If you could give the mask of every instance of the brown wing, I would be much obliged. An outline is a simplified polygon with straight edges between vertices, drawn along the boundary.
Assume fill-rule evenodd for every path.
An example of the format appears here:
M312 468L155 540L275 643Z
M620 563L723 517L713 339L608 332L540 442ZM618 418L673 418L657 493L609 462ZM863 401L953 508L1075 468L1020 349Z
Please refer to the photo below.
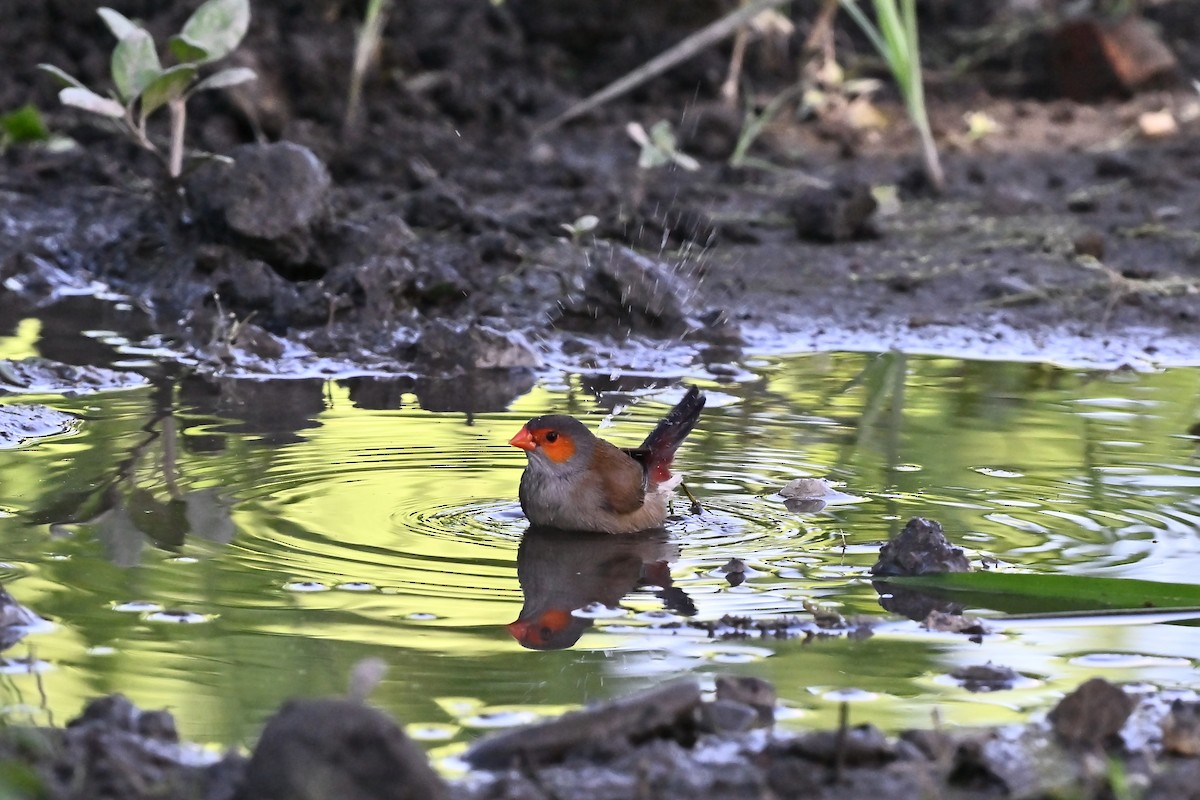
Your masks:
M645 496L643 467L639 463L620 449L602 440L598 440L593 462L602 476L604 505L614 514L628 514L638 510L643 506Z

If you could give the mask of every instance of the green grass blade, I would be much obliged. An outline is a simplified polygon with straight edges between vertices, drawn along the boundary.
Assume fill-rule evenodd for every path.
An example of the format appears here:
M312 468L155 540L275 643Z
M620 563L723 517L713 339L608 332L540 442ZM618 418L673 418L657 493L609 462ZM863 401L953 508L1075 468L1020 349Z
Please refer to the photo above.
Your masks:
M880 32L858 5L856 0L840 0L842 7L856 23L867 37L876 51L886 58L887 51L887 45Z
M947 597L971 606L986 608L1006 613L1041 613L1059 611L1168 608L1200 608L1200 585L1155 582L1131 579L986 571L951 573L924 576L885 578L885 583Z

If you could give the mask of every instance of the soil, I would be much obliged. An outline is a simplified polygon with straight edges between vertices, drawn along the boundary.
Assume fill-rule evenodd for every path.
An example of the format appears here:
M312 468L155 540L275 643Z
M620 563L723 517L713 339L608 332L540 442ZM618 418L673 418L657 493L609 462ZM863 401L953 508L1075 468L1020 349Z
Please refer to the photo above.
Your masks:
M739 106L718 100L729 61L729 42L714 46L575 122L548 129L547 121L725 12L727 4L597 0L579 5L540 0L410 0L392 8L356 121L343 125L356 34L366 0L254 3L250 34L231 60L259 73L251 88L198 94L189 105L189 146L235 158L236 167L207 162L171 182L160 160L82 112L61 107L38 63L54 64L104 92L112 41L91 0L0 1L0 112L35 103L54 134L69 136L77 146L8 145L0 158L0 335L32 312L48 321L47 348L63 326L107 330L168 347L208 372L405 372L430 378L469 372L487 407L502 408L546 358L584 371L628 367L670 375L730 375L745 352L900 348L1076 362L1108 367L1200 362L1200 97L1183 81L1134 94L1089 82L1100 98L1087 104L1057 96L1081 77L1064 73L1052 17L1017 12L1018 2L922 3L930 116L948 176L944 193L932 193L915 158L919 148L898 98L861 36L842 19L834 40L839 61L853 76L886 78L868 104L828 85L812 109L784 102L736 168L729 163L747 120L812 72L802 47L820 3L796 0L787 12L797 29L784 44L751 43ZM1022 794L982 767L986 743L947 751L883 742L866 732L862 764L876 767L873 793L926 780L904 766L915 747L981 792ZM797 744L755 755L772 777L755 791L844 778L845 735L818 768ZM1200 20L1185 1L1147 6L1183 76L1200 71ZM666 119L698 166L641 168L628 123L650 128ZM105 4L143 22L159 42L179 29L197 1L110 0ZM661 773L632 755L622 764L668 796L684 796L689 769L674 738L656 757ZM499 797L600 796L557 792L526 770ZM1166 110L1179 130L1150 137L1139 131L1141 114ZM1080 757L1081 794L1095 786L1088 755L1104 744L1090 741ZM84 319L75 310L82 294L101 298ZM588 214L598 218L593 230L566 230Z
M218 370L294 371L331 358L340 370L447 372L484 367L528 369L549 349L580 368L618 366L726 373L743 349L935 349L1117 365L1195 361L1200 301L1200 240L1193 225L1200 207L1200 110L1194 90L1184 85L1086 105L1057 98L1046 65L1051 19L1017 15L1003 2L980 3L973 13L930 2L926 57L932 121L944 155L948 188L935 197L923 182L914 138L887 80L869 107L887 127L856 127L838 91L825 92L827 110L803 115L787 103L750 147L751 166L728 166L746 114L715 99L728 63L727 47L713 47L597 112L547 132L540 127L575 101L652 57L722 11L704 3L681 15L666 5L608 0L570 11L544 0L411 2L392 9L357 121L343 130L347 83L363 2L258 4L237 61L260 75L251 89L198 94L191 103L189 145L238 159L238 167L200 166L175 185L159 160L82 113L58 106L53 81L33 67L51 62L103 91L110 38L90 2L56 0L31 6L4 0L2 110L32 101L78 148L8 147L0 180L0 278L10 294L36 306L103 288L138 301L119 326L166 334L175 347ZM815 3L796 3L790 13L798 28L781 54L764 42L751 45L741 102L758 109L795 83ZM669 121L700 169L642 168L626 124ZM1185 71L1200 61L1195 18L1178 2L1150 8ZM109 3L163 39L179 27L195 3L130 2ZM612 344L631 337L683 343L676 363L647 365ZM838 29L836 54L851 69L870 76L878 65L853 30ZM1151 140L1136 134L1138 114L1165 108L1179 120L1180 132ZM586 214L598 217L596 229L570 237L564 228ZM993 131L973 138L964 118L991 119ZM486 344L445 334L483 327ZM879 209L865 187L889 187Z

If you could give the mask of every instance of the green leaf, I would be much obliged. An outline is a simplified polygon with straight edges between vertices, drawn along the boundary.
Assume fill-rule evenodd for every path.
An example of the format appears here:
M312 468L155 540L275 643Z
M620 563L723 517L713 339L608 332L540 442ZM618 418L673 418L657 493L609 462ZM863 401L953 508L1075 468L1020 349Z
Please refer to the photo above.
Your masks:
M9 142L22 143L48 140L49 132L45 125L37 108L31 104L26 105L0 117L0 129Z
M141 115L144 119L165 104L184 95L197 74L197 66L190 64L180 64L167 69L147 85L142 93L141 110Z
M181 63L201 64L209 59L209 52L204 48L180 35L175 35L169 41L169 48L176 59Z
M104 97L84 87L68 87L59 92L60 101L65 105L76 107L103 116L119 119L125 117L125 108L118 102L110 98Z
M221 70L209 76L196 85L193 91L201 91L232 87L254 80L258 77L252 69L241 67Z
M1130 579L988 571L977 571L968 573L948 573L915 577L889 577L880 580L886 583L949 597L966 604L1008 613L1041 613L1079 610L1172 608L1200 608L1200 585L1155 582Z
M82 88L86 88L82 82L72 76L56 66L49 64L42 63L37 65L37 68L53 76L63 87Z
M236 48L248 30L250 17L249 0L208 0L193 13L185 24L178 38L207 52L201 63L222 58Z
M137 30L141 30L140 26L137 25L126 17L113 9L105 7L100 7L97 12L102 18L113 34L115 38L119 41Z
M150 34L140 28L136 28L119 41L112 54L112 72L119 96L124 102L128 103L137 98L150 83L163 72Z

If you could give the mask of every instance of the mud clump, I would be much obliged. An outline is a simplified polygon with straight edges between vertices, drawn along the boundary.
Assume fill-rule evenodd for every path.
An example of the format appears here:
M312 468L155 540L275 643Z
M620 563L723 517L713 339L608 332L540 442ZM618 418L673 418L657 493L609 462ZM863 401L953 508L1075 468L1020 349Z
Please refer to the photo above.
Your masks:
M555 320L556 326L575 331L622 331L626 334L659 337L677 337L688 331L688 302L691 291L685 278L671 265L622 246L599 245L585 255L588 265L582 272L578 286L572 288Z
M266 261L284 268L298 268L308 263L314 246L315 228L329 212L332 179L324 164L308 149L290 142L238 146L230 153L235 164L211 163L200 168L188 182L188 192L200 221L218 239L231 238Z

